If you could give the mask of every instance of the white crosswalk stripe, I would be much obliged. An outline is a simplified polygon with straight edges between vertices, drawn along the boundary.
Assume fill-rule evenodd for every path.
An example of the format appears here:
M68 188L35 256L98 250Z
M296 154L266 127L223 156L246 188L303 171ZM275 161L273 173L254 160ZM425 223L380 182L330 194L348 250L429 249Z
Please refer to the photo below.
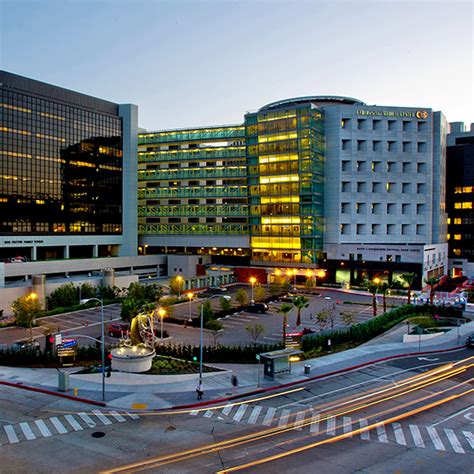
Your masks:
M109 425L113 423L99 410L92 410L92 413L105 425Z
M409 427L415 446L423 448L425 448L425 445L419 429L417 425L411 425L410 423Z
M73 416L69 414L65 415L65 417L66 420L73 429L75 431L80 431L84 429L82 427Z
M431 426L427 426L427 431L436 449L439 450L446 451L446 449L437 432L436 428L435 428Z
M52 436L52 434L48 427L46 425L44 421L40 419L41 420L35 420L35 423L43 436L44 437L48 437Z
M140 418L139 415L132 413L126 412L124 413L130 417L130 418L134 419L138 419Z
M110 411L110 413L117 421L121 422L125 422L127 420L116 411Z
M230 404L229 404L225 406L221 413L223 415L228 416L231 411L234 405Z
M28 440L32 440L36 439L36 437L32 430L27 422L23 422L19 424L20 428L25 436L26 439Z
M271 423L274 416L276 412L276 409L272 407L269 407L262 423L262 425L266 426L270 426Z
M292 411L288 409L284 409L279 420L278 425L279 428L286 427L288 423L289 416L291 412Z
M445 432L447 437L451 444L455 452L460 454L464 454L465 452L459 441L459 440L452 429L444 429Z
M244 416L246 409L247 411L248 405L246 404L244 404L240 406L239 407L233 418L234 421L239 422L242 418Z
M466 439L470 445L473 450L474 448L474 437L473 433L466 431L464 431L462 432Z
M302 427L305 417L305 412L303 411L301 411L297 413L295 421L294 428L296 430L302 430L303 426Z
M194 416L198 415L199 411L200 410L194 410L190 412L189 411L189 415Z
M376 428L379 441L384 443L388 443L388 439L385 427L384 425L377 425L377 427Z
M336 418L334 417L329 417L327 420L327 434L331 436L335 436L336 434Z
M206 410L203 416L207 418L208 418L212 417L213 413L213 411L211 410Z
M366 440L370 440L370 431L366 429L367 430L362 431L360 434L361 439ZM359 424L361 429L367 428L368 424L368 421L365 419L359 419Z
M82 412L81 411L78 415L86 424L89 428L93 428L97 425L96 424L86 413Z
M50 420L54 427L55 427L59 434L65 434L69 432L67 430L61 422L57 417L51 417Z
M7 425L3 427L8 439L11 444L18 443L19 441L18 437L12 425Z
M313 433L319 433L319 425L320 415L321 414L317 413L313 415L312 420L310 427L310 432Z
M343 430L345 434L346 434L352 431L352 421L351 417L345 417L347 416L343 417ZM349 435L349 437L352 437L352 435Z
M404 445L406 446L406 439L404 433L400 424L398 423L392 423L392 426L397 444Z
M255 406L253 409L251 414L247 422L250 424L255 424L262 409L262 406Z

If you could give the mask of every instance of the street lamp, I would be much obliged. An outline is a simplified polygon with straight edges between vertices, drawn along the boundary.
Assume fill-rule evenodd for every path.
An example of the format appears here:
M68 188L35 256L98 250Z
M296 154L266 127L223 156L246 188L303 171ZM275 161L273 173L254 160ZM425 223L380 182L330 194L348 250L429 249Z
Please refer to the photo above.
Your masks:
M253 304L255 303L254 298L254 286L256 282L257 281L255 277L250 277L249 282L250 280L251 286L251 304Z
M320 270L318 271L316 276L321 279L322 279L326 276L326 272L324 270ZM317 279L315 282L315 286L317 286Z
M203 369L202 371L203 363L203 331L204 309L204 303L216 297L221 296L219 295L213 295L206 299L201 303L200 312L200 348L199 371L199 385L202 385L202 377ZM223 298L227 300L231 300L231 297L228 295L224 295Z
M192 311L192 300L194 296L195 295L191 292L190 291L187 295L187 296L189 300L189 317L188 322L191 323L192 323L192 315L191 317Z
M96 301L100 303L101 307L101 348L102 370L102 401L105 401L105 353L104 320L104 313L103 300L98 298L88 298L86 299L81 299L79 304L85 304L91 301Z
M183 281L183 277L181 275L177 275L176 278L176 280L178 284L178 298L180 298L181 292L181 286Z
M159 308L158 313L160 317L161 336L161 344L163 344L163 319L166 313L166 310L162 307Z

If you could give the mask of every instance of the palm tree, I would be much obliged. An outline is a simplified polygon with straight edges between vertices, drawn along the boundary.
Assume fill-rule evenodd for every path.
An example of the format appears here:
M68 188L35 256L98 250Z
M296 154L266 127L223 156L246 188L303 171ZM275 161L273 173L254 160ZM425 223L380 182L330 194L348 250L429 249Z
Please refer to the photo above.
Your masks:
M377 314L377 307L376 294L379 287L379 284L374 282L370 280L366 280L365 285L364 285L368 292L372 294L372 298L373 316L375 317Z
M407 304L411 304L411 287L416 276L416 274L411 272L407 273L404 273L400 276L403 281L408 285L408 297Z
M279 314L283 314L283 332L282 330L283 336L283 344L285 344L286 338L286 330L288 314L293 308L293 306L287 303L282 304L282 305L279 310Z
M301 325L301 310L304 308L308 307L308 298L307 298L303 296L298 296L294 298L293 305L297 310L297 314L296 325L297 326Z
M383 281L383 282L379 284L379 290L383 297L383 312L386 313L386 295L390 287L390 286L387 282Z
M434 289L437 284L438 284L439 280L439 278L432 276L424 280L426 284L430 286L430 305L433 305L434 295Z

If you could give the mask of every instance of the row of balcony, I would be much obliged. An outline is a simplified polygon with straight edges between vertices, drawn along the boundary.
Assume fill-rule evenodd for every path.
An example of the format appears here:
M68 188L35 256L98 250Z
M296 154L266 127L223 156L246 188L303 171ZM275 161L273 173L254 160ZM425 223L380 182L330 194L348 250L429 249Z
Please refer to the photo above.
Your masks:
M138 144L167 143L181 141L200 141L207 140L230 139L234 139L245 138L245 127L229 127L227 128L203 129L177 131L161 132L141 134L138 135Z
M211 159L216 160L230 158L239 158L246 159L245 147L218 147L214 148L196 148L181 150L168 150L153 152L138 152L138 163L151 162L162 162L177 161L181 160L186 161L198 161Z
M208 206L186 205L181 206L138 206L138 216L140 217L191 216L209 217L209 216L244 217L248 217L248 206L244 205L212 205Z
M206 186L204 187L172 188L140 188L138 191L138 199L147 199L186 198L207 198L211 197L215 198L224 197L233 197L238 198L247 197L247 186Z
M239 178L246 178L246 166L237 166L239 167L215 168L185 168L173 169L151 170L139 170L138 175L138 181L153 180L169 180L192 179L226 178L230 177Z
M138 224L138 231L139 235L248 235L249 233L247 225L239 224Z

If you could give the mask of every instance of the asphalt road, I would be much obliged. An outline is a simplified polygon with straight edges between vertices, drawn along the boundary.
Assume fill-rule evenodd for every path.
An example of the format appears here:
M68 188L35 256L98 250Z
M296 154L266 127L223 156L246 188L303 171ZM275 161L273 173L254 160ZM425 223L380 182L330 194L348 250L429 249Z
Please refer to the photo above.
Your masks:
M228 405L181 412L142 413L135 415L122 411L94 410L65 400L52 401L43 395L25 392L0 386L0 451L2 459L2 472L93 472L234 472L233 469L264 473L284 472L339 473L416 473L439 472L445 474L472 473L474 442L473 370L470 361L455 363L473 356L473 352L466 349L454 353L432 355L429 361L414 357L371 366L345 374L266 394L266 398L242 400Z

